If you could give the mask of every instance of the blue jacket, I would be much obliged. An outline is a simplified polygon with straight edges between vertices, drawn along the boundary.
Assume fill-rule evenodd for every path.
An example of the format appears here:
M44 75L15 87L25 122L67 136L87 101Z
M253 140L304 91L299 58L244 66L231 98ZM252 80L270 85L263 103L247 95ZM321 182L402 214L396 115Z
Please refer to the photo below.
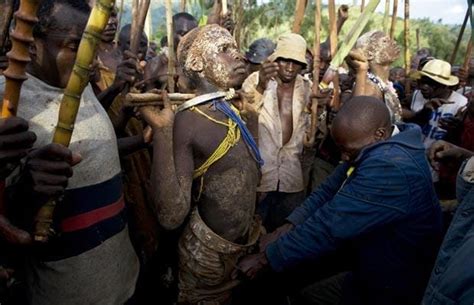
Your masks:
M358 291L363 299L363 304L419 304L438 249L442 228L441 211L433 186L429 166L427 161L419 127L407 124L398 126L401 132L385 141L380 142L363 149L353 164L355 168L350 174L349 164L345 163L338 166L333 174L317 189L287 219L297 227L267 247L266 255L272 268L278 272L308 260L315 260L328 253L337 249L343 243L350 242L356 251L356 264L353 274Z
M474 304L474 183L468 183L458 176L457 187L458 200L460 204L452 221L439 252L438 257L425 293L422 304L425 305L470 305Z

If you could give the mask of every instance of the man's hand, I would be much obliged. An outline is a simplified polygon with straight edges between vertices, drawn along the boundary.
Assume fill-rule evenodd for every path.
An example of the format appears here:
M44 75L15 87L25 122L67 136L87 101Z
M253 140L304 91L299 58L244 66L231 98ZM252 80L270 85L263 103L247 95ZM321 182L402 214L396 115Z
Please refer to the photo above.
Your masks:
M237 269L250 279L254 279L258 274L261 271L266 267L268 266L268 261L266 257L265 253L257 253L259 254L254 254L246 256L241 259L238 264Z
M154 131L168 127L174 126L173 125L175 115L172 109L167 93L164 90L163 95L163 100L164 108L160 110L158 107L150 106L140 107L140 113L142 117L153 130Z
M140 63L138 59L134 54L129 51L124 51L124 59L117 67L116 76L114 80L114 86L119 88L123 88L128 83L131 87L138 80L143 73L143 68Z
M63 193L68 183L68 179L73 175L73 171L72 167L80 162L82 158L80 155L73 153L67 147L53 143L32 151L28 155L26 164L26 168L32 180L33 191L43 195L54 196Z
M454 117L444 117L439 120L439 127L440 127L448 131L449 132L456 132L456 130L459 130L462 126L462 120L458 118Z
M257 86L257 90L262 93L265 91L269 81L276 78L278 76L278 72L279 68L277 63L273 62L267 60L267 61L263 62L259 71L259 82Z
M474 152L465 149L454 145L448 142L440 140L432 144L433 145L429 148L428 155L429 159L434 168L438 168L438 162L452 162L454 161L459 164L459 163L468 158L474 156Z
M269 245L277 240L283 235L284 235L290 231L294 228L294 224L288 223L281 226L271 233L264 235L260 238L259 245L260 252L265 252L268 246Z
M27 121L18 117L11 117L9 118L0 118L0 179L5 179L10 174L13 167L9 165L17 162L22 158L26 156L36 140L36 135L32 132L28 130L29 126Z
M453 104L454 102L439 98L432 98L434 99L430 99L426 104L425 102L424 107L425 109L434 110L438 109L440 107L445 104Z
M349 52L349 54L347 58L346 56L346 61L348 64L350 66L355 70L358 72L367 72L369 68L369 63L367 58L360 49L354 49Z
M31 235L27 232L14 226L4 215L0 215L0 237L4 240L10 244L15 245L27 245L32 243L32 239Z

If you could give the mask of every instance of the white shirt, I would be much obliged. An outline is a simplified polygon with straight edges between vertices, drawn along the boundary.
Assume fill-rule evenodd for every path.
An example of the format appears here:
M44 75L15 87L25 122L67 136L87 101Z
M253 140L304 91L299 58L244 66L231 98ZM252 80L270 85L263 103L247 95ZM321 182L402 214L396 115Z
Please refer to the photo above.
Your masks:
M311 97L311 82L298 75L296 79L293 94L293 103L292 107L293 121L293 128L292 135L289 141L283 145L282 130L281 122L278 104L277 87L277 81L270 80L262 96L256 89L258 82L258 71L251 74L245 81L242 87L244 91L255 104L259 110L259 148L265 163L262 169L262 178L257 189L260 192L280 191L289 193L302 191L304 189L303 176L300 159L303 151L303 141L305 133L310 126L310 113L306 110Z
M425 147L428 148L437 140L443 139L446 135L447 131L439 127L439 121L441 118L452 117L456 115L459 110L467 104L467 98L460 94L453 91L447 100L454 103L444 104L437 109L433 111L430 119L427 125L423 127L424 143ZM411 110L417 112L423 109L424 104L428 101L422 95L420 90L416 90L413 96L411 106Z

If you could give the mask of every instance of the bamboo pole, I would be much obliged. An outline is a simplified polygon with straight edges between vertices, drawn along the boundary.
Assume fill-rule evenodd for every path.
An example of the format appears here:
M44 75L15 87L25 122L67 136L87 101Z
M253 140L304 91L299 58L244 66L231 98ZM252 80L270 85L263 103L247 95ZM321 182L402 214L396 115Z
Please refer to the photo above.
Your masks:
M329 0L328 3L329 20L330 26L329 31L330 29L330 47L331 57L334 58L336 54L338 41L337 34L337 18L336 13L335 0ZM330 107L335 110L338 110L340 105L339 86L339 78L336 72L332 81L334 86L333 91L333 98L330 103Z
M30 44L34 41L32 33L34 24L38 21L36 14L38 7L42 0L21 0L19 10L14 14L16 21L15 29L10 36L12 43L12 49L7 55L9 63L8 67L3 73L6 78L1 117L5 118L15 116L17 111L22 83L27 79L25 70L28 63L30 62L29 49Z
M321 35L320 37L321 23L321 0L315 0L315 22L314 27L315 37L313 49L313 75L312 94L315 98L312 99L311 110L311 124L309 132L304 139L304 145L307 147L313 147L316 139L316 134L318 127L318 99L315 97L319 95L319 84L320 62L321 62L320 53Z
M175 82L174 77L176 73L175 64L175 54L174 37L172 13L172 7L171 0L166 0L166 21L167 29L168 51L168 85L167 83L168 92L173 93L175 88Z
M389 34L388 29L389 16L390 6L390 0L386 0L385 5L384 15L383 22L383 31L384 33Z
M3 0L3 4L0 4L0 8L2 9L2 13L0 15L0 53L1 55L4 50L4 48L6 43L11 22L13 15L13 0Z
M465 17L458 36L457 40L449 61L452 66L454 64L457 53L464 34L465 29L470 15L470 9L468 6Z
M393 0L393 8L391 22L390 34L390 38L393 40L396 27L397 15L398 4L398 0Z
M58 121L53 137L53 143L61 144L67 147L70 143L74 128L75 122L80 105L80 101L83 91L89 82L89 78L91 71L91 65L95 57L98 44L99 44L101 35L109 19L112 8L114 4L114 0L97 0L91 12L79 46L73 70L71 74L60 105ZM57 199L50 199L44 206L40 208L35 220L35 227L34 240L40 242L47 242L51 232L50 228Z
M186 6L187 2L186 4L187 1L185 0L181 0L180 3L180 11L182 12L186 12Z
M405 57L404 55L405 71L406 75L410 75L410 27L409 20L410 16L409 11L410 6L409 4L409 0L404 0L404 33L404 39L405 53L404 51ZM406 91L408 95L411 91L409 78L407 78Z
M364 10L365 6L365 0L361 0L361 14Z
M295 33L300 33L301 27L301 25L303 21L306 7L307 3L307 0L296 0L296 3L294 15L294 20L292 28L292 32Z

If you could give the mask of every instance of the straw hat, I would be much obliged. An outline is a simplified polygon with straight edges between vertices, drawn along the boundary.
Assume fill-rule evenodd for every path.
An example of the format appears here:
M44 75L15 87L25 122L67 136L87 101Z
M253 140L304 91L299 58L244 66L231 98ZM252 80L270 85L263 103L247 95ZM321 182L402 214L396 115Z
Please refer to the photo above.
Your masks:
M453 86L459 83L458 77L451 75L451 66L448 62L438 59L434 59L427 62L424 66L421 71L418 71L414 73L415 78L419 78L422 76L426 76L439 83L448 86Z
M278 58L292 59L303 64L304 65L308 65L305 57L307 46L305 39L301 36L294 33L282 34L278 39L275 52L269 57L269 60L274 61Z

